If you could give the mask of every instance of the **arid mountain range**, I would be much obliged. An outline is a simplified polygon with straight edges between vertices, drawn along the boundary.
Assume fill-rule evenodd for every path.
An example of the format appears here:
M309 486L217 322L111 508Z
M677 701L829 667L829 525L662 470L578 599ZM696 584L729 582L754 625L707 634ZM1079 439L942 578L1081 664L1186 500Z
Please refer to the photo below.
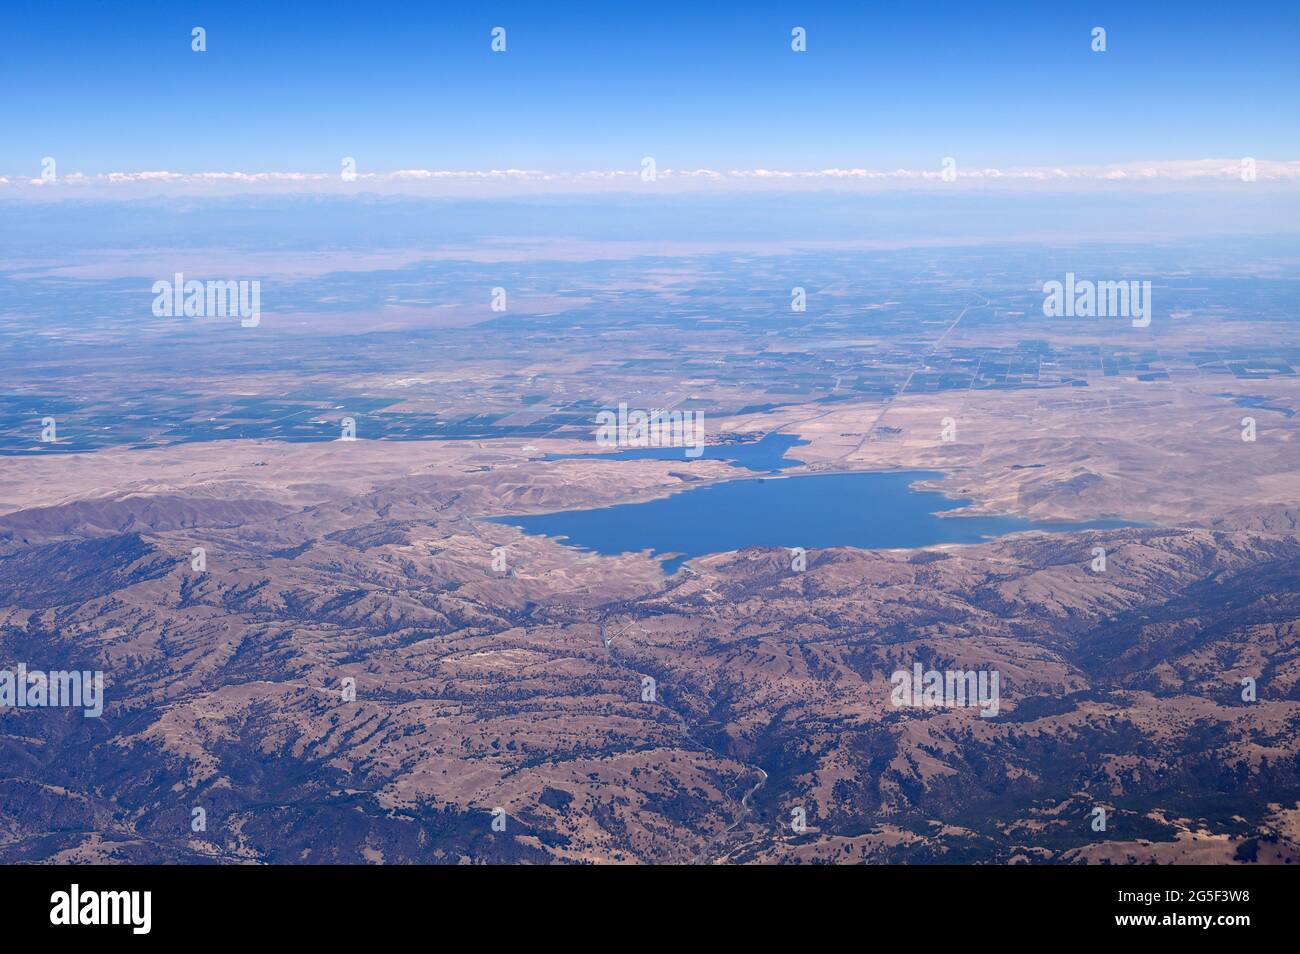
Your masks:
M784 549L750 548L692 560L670 577L649 554L599 555L480 518L645 500L738 475L722 461L545 459L590 447L577 440L222 442L5 459L0 469L0 650L39 669L104 670L107 702L101 719L73 710L9 710L0 715L0 860L156 862L1292 862L1300 849L1300 537L1297 533L1295 427L1288 418L1248 445L1204 388L1164 386L1155 410L1147 386L1117 381L1049 402L1035 391L961 396L959 441L938 439L944 395L903 395L881 407L796 408L727 421L724 430L750 440L774 425L805 438L799 471L919 466L949 473L934 485L982 509L1075 519L1114 514L1146 525L1105 531L1018 534L980 544L899 550L809 549L801 572ZM900 709L891 704L891 672L924 667L999 672L1001 708L991 719L972 708ZM1296 399L1290 382L1273 382L1275 400ZM1104 572L1090 565L1096 546L1107 552ZM1256 701L1242 698L1246 677L1257 681Z

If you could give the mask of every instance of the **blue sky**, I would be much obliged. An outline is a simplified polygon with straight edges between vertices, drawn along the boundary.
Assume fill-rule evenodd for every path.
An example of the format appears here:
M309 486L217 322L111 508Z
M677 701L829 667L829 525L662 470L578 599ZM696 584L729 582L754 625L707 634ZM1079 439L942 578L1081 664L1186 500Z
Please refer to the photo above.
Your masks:
M74 2L9 6L0 41L0 175L38 175L41 156L58 156L61 173L166 170L331 171L350 155L365 169L633 169L644 154L678 168L931 168L950 154L968 166L1024 166L1249 156L1297 160L1300 12L1289 3L940 3L478 4L346 2L216 4ZM807 27L809 52L790 52L790 27ZM1092 53L1089 34L1094 25L1107 28L1108 52ZM207 28L208 53L190 52L190 29ZM489 30L507 28L508 52L491 53Z

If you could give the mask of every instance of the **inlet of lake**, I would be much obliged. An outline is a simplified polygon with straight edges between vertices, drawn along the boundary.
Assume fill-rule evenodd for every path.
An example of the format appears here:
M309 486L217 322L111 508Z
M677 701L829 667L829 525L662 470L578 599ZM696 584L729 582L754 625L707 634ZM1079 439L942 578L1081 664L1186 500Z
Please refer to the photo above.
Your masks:
M941 516L970 502L932 491L913 489L912 484L944 476L932 471L833 473L741 479L705 484L650 501L534 515L492 517L491 521L515 526L527 533L552 537L567 545L607 555L650 550L669 575L689 558L752 546L812 549L845 546L867 549L917 548L942 543L975 543L1018 531L1060 532L1139 526L1126 521L1046 522L1011 516Z
M689 456L685 447L633 448L612 452L557 454L546 455L545 460L587 459L614 460L632 460L647 459L681 461L687 465L699 460L718 460L753 471L776 471L804 463L803 461L785 456L790 449L810 443L795 436L771 432L758 441L709 444L703 446L696 457Z

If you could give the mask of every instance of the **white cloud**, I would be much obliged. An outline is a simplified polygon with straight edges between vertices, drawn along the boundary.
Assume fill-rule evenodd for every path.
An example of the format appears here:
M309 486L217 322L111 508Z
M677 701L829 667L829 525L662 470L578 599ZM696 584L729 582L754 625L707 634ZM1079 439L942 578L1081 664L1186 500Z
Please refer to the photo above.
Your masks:
M588 185L643 189L639 170L591 170L572 172L510 168L481 170L403 169L385 172L362 171L346 182L338 172L255 172L229 171L183 172L160 170L87 174L76 172L54 180L0 177L0 185L9 195L33 185L47 194L130 186L155 186L174 192L197 186L203 195L218 186L260 187L290 191L314 190L347 193L361 187L387 192L421 192L496 184L579 189ZM1056 183L1062 186L1124 184L1133 188L1145 183L1204 184L1241 182L1244 159L1210 159L1078 165L964 168L957 157L956 184L996 184L1002 188ZM659 171L657 179L691 188L752 188L779 185L873 186L886 189L892 184L950 188L954 183L945 181L937 162L934 168L897 168L891 170L835 167L811 170L791 170L760 167L722 171L703 168ZM1300 161L1254 160L1256 182L1300 183Z

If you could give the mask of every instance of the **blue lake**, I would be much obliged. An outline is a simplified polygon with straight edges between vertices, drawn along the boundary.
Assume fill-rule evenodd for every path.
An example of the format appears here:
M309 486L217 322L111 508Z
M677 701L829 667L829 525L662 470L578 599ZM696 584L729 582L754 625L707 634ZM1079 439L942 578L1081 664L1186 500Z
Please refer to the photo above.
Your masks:
M914 548L943 543L974 543L1012 532L1031 530L1058 532L1138 526L1126 521L1042 522L1011 516L939 516L969 503L932 491L912 490L911 483L943 476L929 471L843 473L740 479L688 489L658 500L600 508L524 516L493 517L491 521L516 526L525 532L558 538L565 544L603 554L648 551L662 559L665 572L672 573L688 558L751 546L816 548L849 546L867 549Z
M757 442L706 445L699 457L687 457L683 447L644 448L632 448L614 452L581 454L562 454L546 455L545 460L583 459L628 460L646 459L680 461L688 464L700 460L719 460L754 471L774 471L802 464L803 461L783 456L792 448L810 443L795 436L771 432Z

